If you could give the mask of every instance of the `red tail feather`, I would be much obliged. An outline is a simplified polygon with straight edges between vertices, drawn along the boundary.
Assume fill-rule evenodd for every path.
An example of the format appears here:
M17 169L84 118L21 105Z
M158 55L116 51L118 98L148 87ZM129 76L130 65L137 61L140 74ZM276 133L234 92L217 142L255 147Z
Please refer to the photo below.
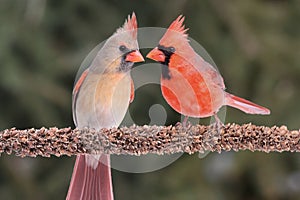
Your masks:
M110 159L109 155L101 155L101 157L97 167L95 169L91 166L87 165L85 154L77 156L72 176L72 179L70 184L68 193L66 199L69 200L113 200L112 186L110 166L109 167ZM107 164L102 163L108 163Z
M266 108L256 104L244 99L233 95L228 93L226 93L226 105L237 108L237 109L241 110L246 113L251 114L259 114L266 115L270 114L270 110Z

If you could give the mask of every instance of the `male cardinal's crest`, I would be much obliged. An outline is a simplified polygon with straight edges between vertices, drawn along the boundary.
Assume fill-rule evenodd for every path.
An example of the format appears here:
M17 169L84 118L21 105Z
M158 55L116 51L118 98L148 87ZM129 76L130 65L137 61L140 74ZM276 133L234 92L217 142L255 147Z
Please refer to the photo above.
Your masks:
M188 31L188 28L185 28L185 25L183 24L185 17L181 15L180 15L177 19L172 22L167 31L165 34L166 37L168 37L168 33L171 31L175 31L182 34L182 37L186 37L187 39L188 35L186 32Z

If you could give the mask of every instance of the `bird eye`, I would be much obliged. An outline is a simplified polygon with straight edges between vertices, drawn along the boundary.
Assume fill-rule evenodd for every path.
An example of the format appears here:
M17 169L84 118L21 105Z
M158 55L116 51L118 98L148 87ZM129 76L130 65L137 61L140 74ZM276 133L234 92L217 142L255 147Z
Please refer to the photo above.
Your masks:
M175 48L173 47L169 47L169 49L168 50L173 53L175 52Z
M121 52L125 52L127 49L127 47L125 45L121 45L120 47L119 45L119 49Z

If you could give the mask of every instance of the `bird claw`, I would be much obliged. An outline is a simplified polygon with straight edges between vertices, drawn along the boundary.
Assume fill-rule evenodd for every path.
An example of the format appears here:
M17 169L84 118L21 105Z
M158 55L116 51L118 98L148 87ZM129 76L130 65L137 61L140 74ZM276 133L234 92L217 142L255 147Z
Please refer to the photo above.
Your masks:
M221 128L225 126L224 125L215 113L214 117L215 119L215 123L211 125L207 131L203 136L203 141L206 146L207 150L211 151L214 150L214 146L218 143L218 139L220 138L221 132Z

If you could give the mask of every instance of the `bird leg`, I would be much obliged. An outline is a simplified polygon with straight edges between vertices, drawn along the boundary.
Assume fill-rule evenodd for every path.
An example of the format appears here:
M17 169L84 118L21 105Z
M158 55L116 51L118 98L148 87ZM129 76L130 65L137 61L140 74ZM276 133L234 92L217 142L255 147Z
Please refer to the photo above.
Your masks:
M220 136L220 132L222 126L223 127L224 125L218 117L216 113L214 114L215 122L215 123L211 125L207 132L203 134L203 140L205 144L206 146L207 144L207 148L212 148L213 150L214 145L217 143Z
M184 121L183 119L182 126L185 128L187 128L188 119L189 117L188 116L184 116Z
M213 128L219 131L220 128L224 126L223 122L220 120L217 114L218 113L214 113L215 123L214 122L214 127Z

